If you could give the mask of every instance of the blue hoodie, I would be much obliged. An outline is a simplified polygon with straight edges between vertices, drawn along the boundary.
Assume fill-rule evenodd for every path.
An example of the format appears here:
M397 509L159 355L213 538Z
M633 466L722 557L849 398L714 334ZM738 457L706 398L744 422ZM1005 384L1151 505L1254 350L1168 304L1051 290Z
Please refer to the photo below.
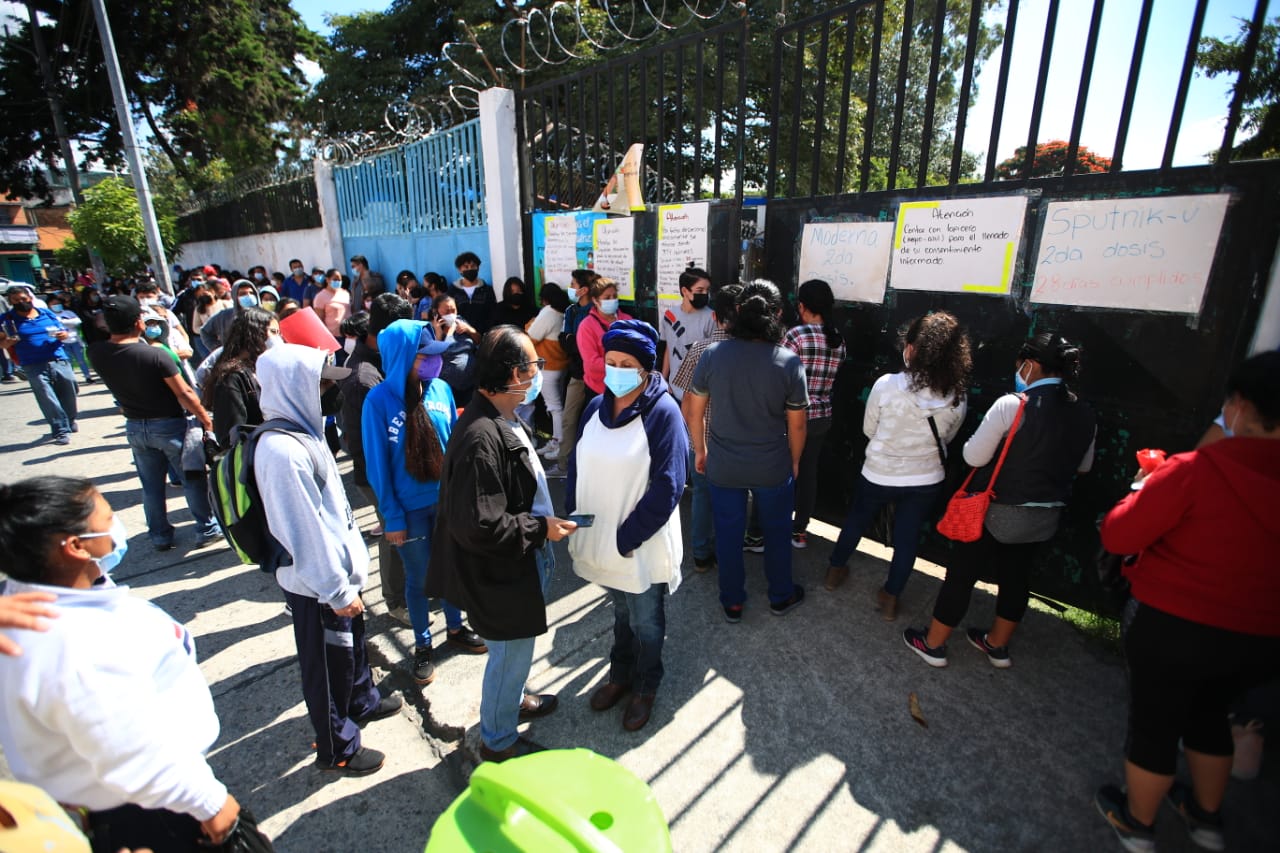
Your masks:
M407 513L433 506L438 502L439 481L421 482L410 476L406 468L404 434L406 423L404 392L405 379L413 367L425 322L398 320L382 331L377 338L385 379L368 393L363 406L361 434L365 456L366 476L378 499L378 505L387 531L407 530ZM446 445L458 415L452 391L445 382L436 378L424 388L423 403L442 446Z

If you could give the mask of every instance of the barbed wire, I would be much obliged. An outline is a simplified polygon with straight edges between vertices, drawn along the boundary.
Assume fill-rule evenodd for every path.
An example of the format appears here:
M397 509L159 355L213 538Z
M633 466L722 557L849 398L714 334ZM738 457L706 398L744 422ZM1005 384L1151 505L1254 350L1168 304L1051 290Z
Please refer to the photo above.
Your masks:
M291 182L314 175L314 163L310 158L254 168L239 174L209 189L190 196L180 208L179 215L185 215L237 200L254 191Z
M743 0L661 0L660 4L639 0L616 9L606 0L590 6L585 0L554 0L548 8L530 7L518 10L511 2L506 6L515 16L503 24L499 32L498 47L502 69L496 68L464 19L458 22L470 40L463 42L446 42L441 49L441 55L462 78L448 87L449 99L458 107L468 112L478 109L479 92L492 86L505 85L505 68L521 78L547 67L556 67L588 56L581 46L586 44L595 52L607 52L627 44L634 45L663 34L672 33L695 21L710 21L718 18L728 7L739 13L747 6ZM466 60L479 61L476 65L468 65Z

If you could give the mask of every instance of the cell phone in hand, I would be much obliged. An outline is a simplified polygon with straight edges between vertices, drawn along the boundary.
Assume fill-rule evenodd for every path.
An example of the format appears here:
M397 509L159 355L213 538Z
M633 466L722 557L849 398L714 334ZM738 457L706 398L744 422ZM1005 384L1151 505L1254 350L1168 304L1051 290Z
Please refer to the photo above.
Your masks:
M595 514L572 514L567 517L567 520L574 523L580 528L587 528L593 526L595 518Z

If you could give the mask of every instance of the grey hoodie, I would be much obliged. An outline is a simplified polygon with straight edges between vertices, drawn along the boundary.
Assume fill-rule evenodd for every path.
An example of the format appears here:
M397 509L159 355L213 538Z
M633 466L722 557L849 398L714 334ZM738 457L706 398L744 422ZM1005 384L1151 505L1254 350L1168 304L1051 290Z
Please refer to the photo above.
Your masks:
M316 599L337 610L352 604L368 578L369 553L353 517L334 458L324 443L319 384L326 355L319 350L286 343L267 350L257 361L257 375L262 388L260 403L264 419L285 418L305 428L307 435L268 433L258 442L254 470L270 531L293 558L293 564L277 569L277 581L284 590ZM323 491L318 487L315 474L316 461L326 466Z

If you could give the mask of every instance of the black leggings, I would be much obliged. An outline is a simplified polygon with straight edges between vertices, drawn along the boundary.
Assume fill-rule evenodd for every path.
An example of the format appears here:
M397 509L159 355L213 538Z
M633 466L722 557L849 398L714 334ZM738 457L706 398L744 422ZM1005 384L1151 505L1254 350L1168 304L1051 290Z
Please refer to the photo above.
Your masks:
M935 604L933 617L946 626L953 628L959 625L967 610L974 585L985 574L994 577L999 589L996 612L998 617L1014 622L1020 622L1027 608L1029 597L1029 573L1038 549L1042 543L1007 544L999 542L984 528L982 537L977 542L958 545Z
M1196 623L1140 603L1124 639L1131 695L1125 755L1133 764L1150 772L1171 777L1176 771L1179 737L1187 749L1208 755L1225 757L1234 754L1228 714L1231 703L1251 687L1275 677L1280 671L1280 637L1259 637Z

